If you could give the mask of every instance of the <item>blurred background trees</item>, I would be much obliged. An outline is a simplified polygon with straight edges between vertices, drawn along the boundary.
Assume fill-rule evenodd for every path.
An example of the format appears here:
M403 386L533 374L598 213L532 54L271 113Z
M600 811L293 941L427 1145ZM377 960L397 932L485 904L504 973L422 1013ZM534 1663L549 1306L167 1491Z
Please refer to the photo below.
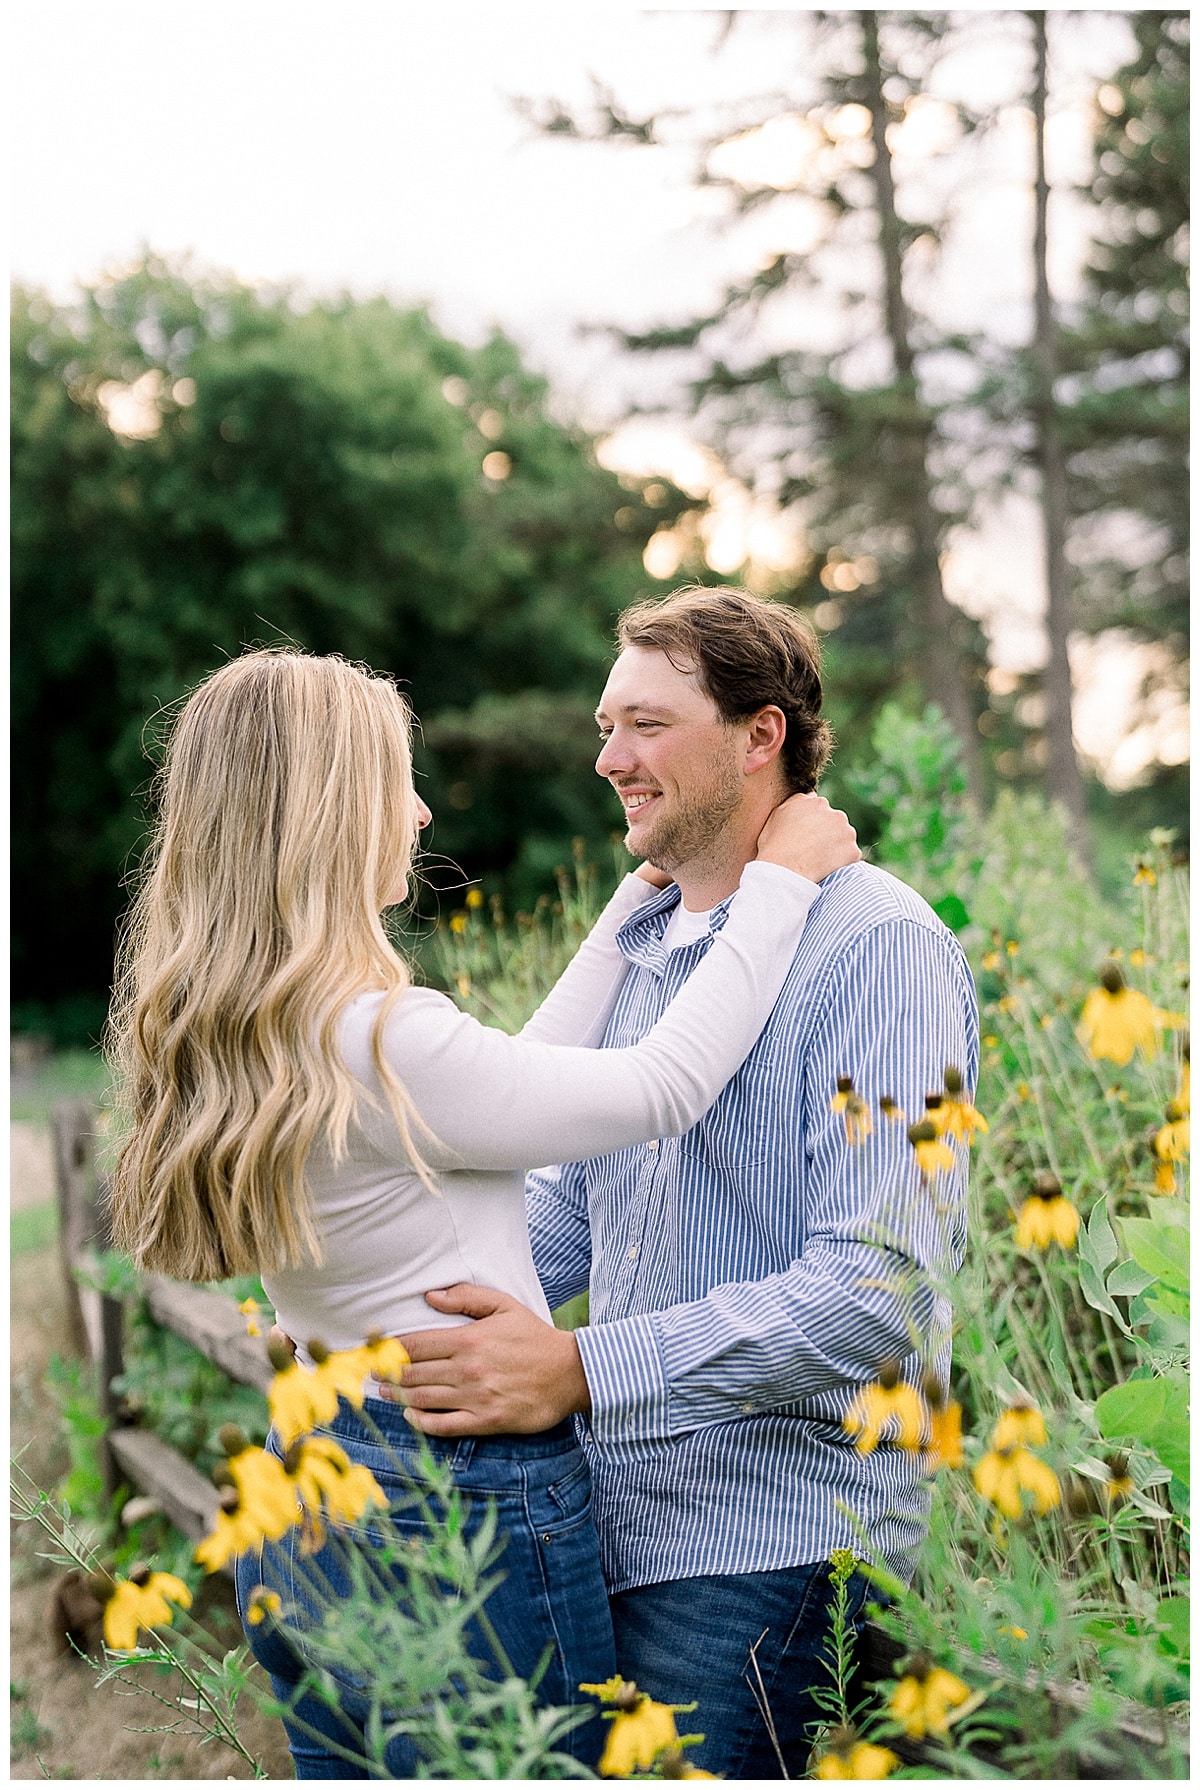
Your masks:
M448 857L477 875L507 871L511 892L531 899L581 834L603 853L618 815L609 790L592 773L595 701L607 670L615 614L647 586L640 555L651 532L689 501L664 481L623 481L597 464L589 438L552 416L547 389L500 334L473 350L443 337L423 310L399 310L384 300L305 303L151 260L64 309L37 292L17 292L13 338L14 997L21 1017L72 1038L102 1019L124 876L136 866L159 717L202 675L247 644L283 642L362 659L399 677L423 726L416 748L420 786L434 812L432 882L460 883Z
M1035 152L1054 109L1055 39L1070 15L833 12L772 19L790 55L777 91L702 117L633 116L603 88L585 112L545 99L523 103L539 132L645 154L664 141L692 143L695 183L747 251L746 264L707 310L618 337L652 371L642 403L685 412L726 469L796 538L795 564L764 587L811 612L826 641L828 707L840 744L826 790L850 809L867 842L890 825L878 781L888 739L937 705L977 806L1005 784L1046 792L1092 822L1075 836L1110 878L1150 825L1186 830L1186 767L1149 758L1135 787L1111 791L1074 758L1067 648L1093 639L1137 653L1141 680L1131 725L1148 729L1186 688L1188 16L1130 13L1132 59L1097 85L1093 114L1090 245L1081 295L1067 305L1050 290L1057 199ZM425 309L264 289L151 256L66 304L18 289L12 343L15 1020L71 1041L99 1030L124 877L136 864L160 716L195 680L246 644L284 641L364 659L399 676L420 719L420 785L435 812L432 879L450 889L461 869L519 903L550 886L576 835L602 855L617 809L592 770L595 703L619 609L656 586L663 540L678 543L678 576L725 581L739 572L704 560L698 503L664 477L616 476L503 334L470 348L444 335ZM1010 492L1043 507L1055 610L1045 669L997 677L980 623L947 596L946 566L960 531L995 530L998 503ZM938 281L974 200L972 176L1015 105L1028 125L1028 318L964 329L944 307ZM1013 93L980 97L954 70L998 44L1016 53ZM727 30L757 29L753 15L729 15Z

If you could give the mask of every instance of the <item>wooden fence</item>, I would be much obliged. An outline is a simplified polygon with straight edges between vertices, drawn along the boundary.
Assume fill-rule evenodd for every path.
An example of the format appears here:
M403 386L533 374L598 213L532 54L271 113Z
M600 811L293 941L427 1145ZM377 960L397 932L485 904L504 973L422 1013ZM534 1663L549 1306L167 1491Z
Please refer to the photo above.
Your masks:
M56 1104L52 1117L61 1252L70 1331L78 1353L89 1355L97 1369L101 1407L108 1424L104 1441L106 1482L111 1493L127 1484L152 1497L181 1532L197 1540L212 1530L218 1505L217 1489L180 1453L149 1430L134 1425L111 1384L123 1371L124 1304L120 1298L96 1290L98 1253L107 1247L103 1178L95 1168L96 1112L86 1100ZM137 1284L155 1322L191 1344L237 1382L266 1393L272 1374L265 1337L248 1337L245 1319L232 1297L146 1273ZM1082 1763L1076 1776L1155 1776L1144 1767L1161 1759L1167 1746L1188 1749L1187 1729L1182 1723L1134 1704L1125 1704L1109 1733L1128 1763L1120 1770L1095 1774ZM869 1622L860 1641L855 1695L892 1676L906 1648ZM1038 1688L1047 1691L1061 1725L1086 1708L1089 1688L1077 1683L1042 1685L1031 1671L1025 1686L1011 1680L998 1661L977 1661L1018 1698ZM907 1763L929 1763L922 1746L901 1740L889 1742Z

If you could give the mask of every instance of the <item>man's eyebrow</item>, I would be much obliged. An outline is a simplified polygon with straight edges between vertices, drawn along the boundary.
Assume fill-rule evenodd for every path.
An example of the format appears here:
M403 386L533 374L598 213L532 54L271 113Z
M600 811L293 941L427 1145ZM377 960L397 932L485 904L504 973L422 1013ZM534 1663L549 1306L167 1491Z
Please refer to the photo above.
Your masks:
M634 701L622 705L617 712L622 715L628 716L649 712L668 720L678 719L676 711L664 704L646 701ZM595 712L595 720L599 722L607 718L607 711L599 706Z

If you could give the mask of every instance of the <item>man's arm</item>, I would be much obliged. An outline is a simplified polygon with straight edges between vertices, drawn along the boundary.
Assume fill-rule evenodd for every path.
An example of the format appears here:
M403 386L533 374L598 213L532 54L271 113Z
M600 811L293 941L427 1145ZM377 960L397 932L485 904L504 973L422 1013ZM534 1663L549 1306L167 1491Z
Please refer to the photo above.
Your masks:
M932 1283L949 1275L961 1252L964 1166L929 1185L920 1174L903 1125L888 1122L878 1110L879 1095L890 1094L914 1121L921 1115L925 1091L940 1086L945 1067L952 1062L973 1086L977 1062L973 988L965 960L945 936L906 921L890 923L848 949L830 969L825 1017L803 1064L807 1157L804 1248L789 1270L764 1280L719 1285L702 1299L586 1329L567 1339L578 1350L596 1433L629 1440L668 1435L833 1393L875 1375L884 1359L912 1357L925 1342L936 1308ZM453 1408L460 1358L472 1407L477 1411L485 1378L490 1428L511 1428L501 1365L483 1366L492 1342L512 1349L520 1323L522 1346L514 1367L528 1393L537 1382L542 1416L585 1408L577 1376L559 1345L548 1342L544 1384L537 1363L540 1321L527 1312L519 1321L508 1315L503 1338L489 1316L465 1330L425 1332L412 1339L418 1364L405 1373L416 1405L430 1409L416 1424L438 1434L471 1433ZM842 1116L829 1111L838 1075L849 1073L872 1110L875 1133L863 1144L848 1144ZM482 1290L457 1288L429 1299L443 1311L465 1311Z

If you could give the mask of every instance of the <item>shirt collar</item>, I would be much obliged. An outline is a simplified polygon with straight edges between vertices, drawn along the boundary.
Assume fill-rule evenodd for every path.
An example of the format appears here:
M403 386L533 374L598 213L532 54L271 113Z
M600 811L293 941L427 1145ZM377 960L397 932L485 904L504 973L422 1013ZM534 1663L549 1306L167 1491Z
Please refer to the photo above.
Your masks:
M667 957L662 942L672 912L680 899L679 887L673 883L648 900L642 903L617 931L616 940L618 948L629 961L658 975L663 973ZM710 931L719 931L724 925L732 895L715 904L711 911ZM705 941L699 939L681 949L693 950Z

